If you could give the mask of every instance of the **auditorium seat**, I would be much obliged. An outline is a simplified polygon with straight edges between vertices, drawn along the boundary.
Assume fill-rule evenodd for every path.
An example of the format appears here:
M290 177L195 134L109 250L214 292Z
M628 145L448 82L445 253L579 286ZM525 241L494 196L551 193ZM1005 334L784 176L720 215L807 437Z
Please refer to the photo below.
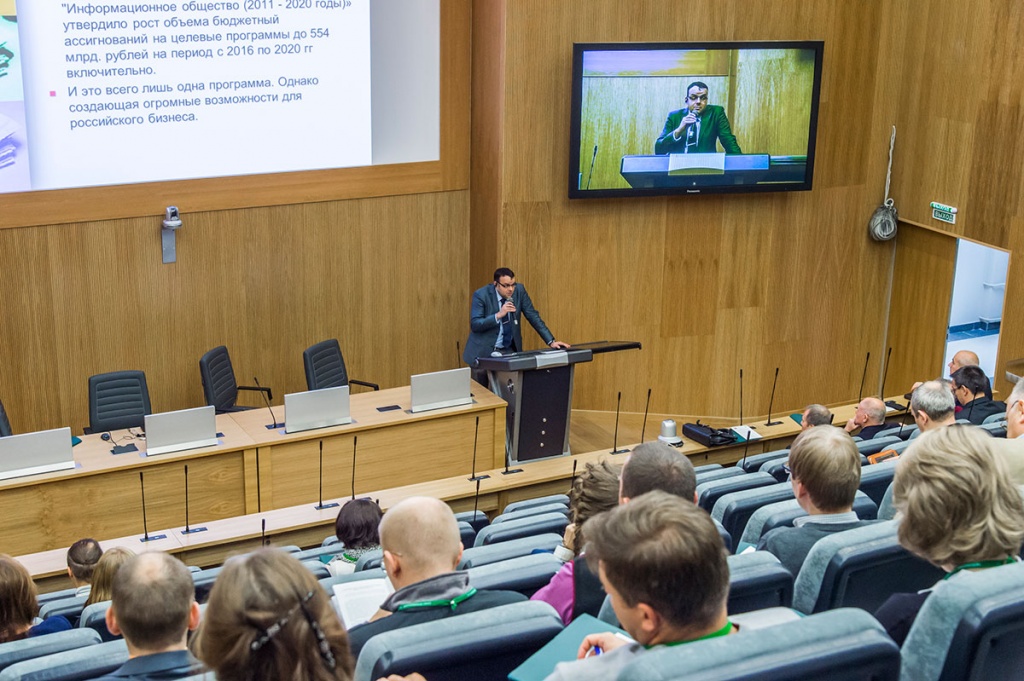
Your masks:
M562 534L568 524L568 518L560 513L548 513L540 515L511 520L497 525L489 525L478 532L473 546L483 546L504 541L540 534L553 533Z
M747 522L736 548L738 552L749 546L756 546L762 537L774 528L785 526L791 526L796 518L806 516L807 512L802 509L795 498L769 504L756 509ZM876 518L877 512L877 505L863 492L858 491L855 496L853 509L860 520L871 520Z
M117 669L128 660L128 649L124 640L117 640L61 652L13 664L0 672L0 681L25 681L32 679L51 681L83 681L101 676Z
M794 580L793 576L774 555L764 551L756 551L728 557L730 580L728 603L728 610L730 614L742 613L774 607L789 607L792 603Z
M548 495L531 499L523 500L510 503L503 509L502 513L510 513L522 509L545 504L558 503L568 507L570 501L568 496L564 494L557 494L555 495Z
M900 651L873 616L858 610L843 609L758 629L743 631L735 635L698 641L682 646L660 647L638 656L624 668L616 678L620 681L742 681L778 680L795 681L895 681L899 680Z
M110 600L96 602L89 605L84 608L79 619L78 628L93 628L105 619L105 615L111 604Z
M144 371L118 371L94 375L89 378L89 408L90 426L88 432L98 433L135 427L141 428L144 424L144 416L152 413L149 394Z
M757 488L738 491L721 496L713 507L711 514L714 519L720 522L733 538L743 537L744 529L752 514L760 507L777 502L794 498L793 485L789 482L784 482Z
M456 521L469 523L477 533L489 524L489 520L486 514L482 511L477 510L455 513Z
M734 549L734 543L732 535L725 529L719 521L712 519L723 541L723 545L727 552L732 553Z
M787 461L790 449L782 449L749 456L737 463L745 472L750 473L764 470L763 465L768 462L775 461Z
M561 619L548 603L531 601L501 606L426 623L408 626L376 635L363 646L356 664L354 679L375 679L418 672L431 681L449 681L471 679L479 681L505 681L509 673L547 643L563 629Z
M1024 635L1024 566L1019 563L972 573L967 571L953 579L939 583L920 611L903 645L903 672L901 678L907 681L951 681L963 679L1000 679L1019 678L1024 667L1024 646L1020 643Z
M472 547L475 541L477 531L470 523L463 521L457 521L460 537L460 541L464 547Z
M483 546L466 548L458 565L458 569L465 569L502 561L538 552L550 553L561 544L562 536L554 533L547 533Z
M750 474L706 482L698 485L697 490L698 505L710 513L718 499L726 494L748 489L769 486L777 483L773 476L759 472Z
M23 639L0 644L0 671L17 663L65 651L86 647L100 643L101 639L98 633L91 629L73 629L35 637Z
M319 559L322 557L332 557L340 553L344 552L345 548L343 543L335 541L333 543L300 551L292 556L300 561Z
M346 386L354 384L379 390L378 384L350 378L347 373L345 362L337 339L329 339L312 345L303 351L303 358L307 387L309 391L327 388Z
M988 416L983 420L981 425L1003 422L1007 421L1006 412L1005 411L992 414Z
M357 560L355 564L355 572L380 568L383 560L383 549L376 549L378 550L369 551L361 555Z
M325 563L317 559L299 561L302 565L308 569L313 574L315 578L320 579L331 577L331 574Z
M226 346L221 345L208 351L199 359L199 366L206 405L214 405L216 413L224 413L242 411L251 408L236 406L236 402L239 390L262 392L266 395L267 401L273 401L271 388L251 386L238 386L229 354Z
M879 452L889 448L903 440L893 435L880 434L872 439L855 443L859 453L864 456L868 456Z
M994 437L1004 438L1007 437L1007 424L1005 420L1000 420L994 422L982 424L980 427L985 430Z
M471 586L480 589L517 591L528 597L547 584L564 564L551 553L539 553L519 557L467 569Z
M714 463L716 464L704 464L699 466L695 466L694 470L697 475L703 472L724 468L721 464Z
M884 521L842 532L823 538L812 547L795 582L793 607L803 613L810 614L842 607L858 607L873 613L892 593L917 591L931 586L943 576L944 572L912 554L898 544L896 533L897 521Z
M88 599L88 595L76 596L50 601L40 606L39 617L46 619L53 616L63 616L69 619L73 624L77 621L83 610Z
M702 472L696 474L696 481L698 485L715 480L719 480L729 478L745 475L744 470L733 465L732 467L722 468Z
M491 520L490 525L496 525L513 520L535 516L550 513L559 513L568 517L569 515L569 510L567 506L556 503L544 504L518 509L510 512L506 511L496 516Z
M63 590L37 594L37 602L41 605L56 600L60 600L66 598L74 597L78 588L74 587L71 587Z
M876 505L880 505L887 489L892 482L896 466L898 465L898 459L890 459L879 463L862 467L859 490L868 495Z

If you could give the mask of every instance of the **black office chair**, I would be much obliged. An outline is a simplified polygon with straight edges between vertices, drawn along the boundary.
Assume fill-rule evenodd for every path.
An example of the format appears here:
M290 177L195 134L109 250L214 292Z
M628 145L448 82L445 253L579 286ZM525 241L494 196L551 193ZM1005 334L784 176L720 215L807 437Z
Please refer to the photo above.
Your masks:
M353 379L348 376L343 356L337 339L330 339L308 347L303 353L303 358L308 391L343 386L354 384L379 390L379 384Z
M6 412L1 400L0 403L0 437L6 437L12 435L12 429Z
M90 426L85 432L93 433L144 426L144 416L152 413L150 399L145 374L141 371L121 371L94 375L89 378L89 396Z
M257 391L265 393L268 401L273 399L271 388L248 386L241 386L237 385L233 368L227 348L223 345L212 349L203 355L199 361L199 365L206 404L214 406L216 413L236 412L252 408L235 405L239 390Z

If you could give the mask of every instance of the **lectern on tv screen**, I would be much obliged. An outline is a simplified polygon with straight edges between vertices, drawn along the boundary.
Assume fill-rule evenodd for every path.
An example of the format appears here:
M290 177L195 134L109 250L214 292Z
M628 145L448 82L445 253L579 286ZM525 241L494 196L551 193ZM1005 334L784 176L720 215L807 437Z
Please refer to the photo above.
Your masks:
M571 136L570 140L569 198L598 198L677 194L726 193L811 190L823 48L822 41L798 42L656 43L574 44Z

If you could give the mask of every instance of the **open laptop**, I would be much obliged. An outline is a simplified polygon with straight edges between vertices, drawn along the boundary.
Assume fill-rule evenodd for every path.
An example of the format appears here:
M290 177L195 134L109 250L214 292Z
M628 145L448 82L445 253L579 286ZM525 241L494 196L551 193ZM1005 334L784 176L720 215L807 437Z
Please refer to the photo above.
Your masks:
M146 435L146 455L156 455L215 445L218 444L215 414L215 407L211 405L203 407L148 415L144 416L144 427Z
M352 420L350 413L349 386L341 386L297 393L286 394L284 398L285 408L285 433L291 433L332 426L350 424Z
M75 464L72 451L71 429L66 427L51 430L0 437L0 480L4 480L19 477L74 468Z
M471 371L469 367L411 376L411 411L414 413L441 408L464 405L472 403L470 383Z

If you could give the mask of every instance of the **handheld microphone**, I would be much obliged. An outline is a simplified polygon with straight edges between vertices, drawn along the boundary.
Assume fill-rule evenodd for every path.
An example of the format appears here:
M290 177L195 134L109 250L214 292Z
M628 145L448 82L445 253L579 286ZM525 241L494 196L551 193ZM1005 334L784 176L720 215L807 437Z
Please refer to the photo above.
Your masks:
M355 500L356 458L356 451L358 436L354 436L353 441L352 463L351 482L351 499Z
M595 163L598 150L598 145L595 143L593 151L592 160L590 167L587 185L586 186L586 190L589 190L593 174L594 165Z
M868 351L866 356L865 363L862 375L862 379L858 393L858 398L857 400L858 404L862 401L863 395L863 390L866 377L866 374L870 357L870 351Z
M185 528L182 532L182 534L191 534L206 531L207 527L202 527L190 528L189 521L189 510L188 477L188 466L186 463L184 466L185 494Z
M473 453L472 460L472 469L471 476L468 480L473 481L477 481L479 487L479 481L491 477L488 475L477 475L475 469L477 454L477 449L479 425L479 416L476 417L475 427Z
M773 382L773 386L769 404L767 420L765 426L781 425L781 421L771 421L771 414L775 392L776 390L777 380L779 372L779 367L777 367L775 371L775 377Z
M323 442L321 438L319 442L319 488L318 503L314 508L317 510L324 510L330 508L338 507L340 505L336 502L324 504L323 499Z
M143 543L167 538L165 534L151 535L148 534L148 529L146 513L145 493L144 488L144 475L142 471L139 472L142 507L142 515L144 530L144 536L139 540Z
M642 444L644 441L645 429L649 411L649 407L652 389L649 387L646 400L644 416L642 426L640 441Z
M269 412L270 412L273 421L265 427L269 430L285 427L285 423L278 423L266 394L263 390L259 390L260 394L262 395ZM257 387L258 388L262 388L257 377L254 376L254 381Z
M613 435L613 447L610 453L612 455L630 452L629 448L619 449L617 447L617 436L619 419L621 402L621 391L618 392L617 402L615 424Z

